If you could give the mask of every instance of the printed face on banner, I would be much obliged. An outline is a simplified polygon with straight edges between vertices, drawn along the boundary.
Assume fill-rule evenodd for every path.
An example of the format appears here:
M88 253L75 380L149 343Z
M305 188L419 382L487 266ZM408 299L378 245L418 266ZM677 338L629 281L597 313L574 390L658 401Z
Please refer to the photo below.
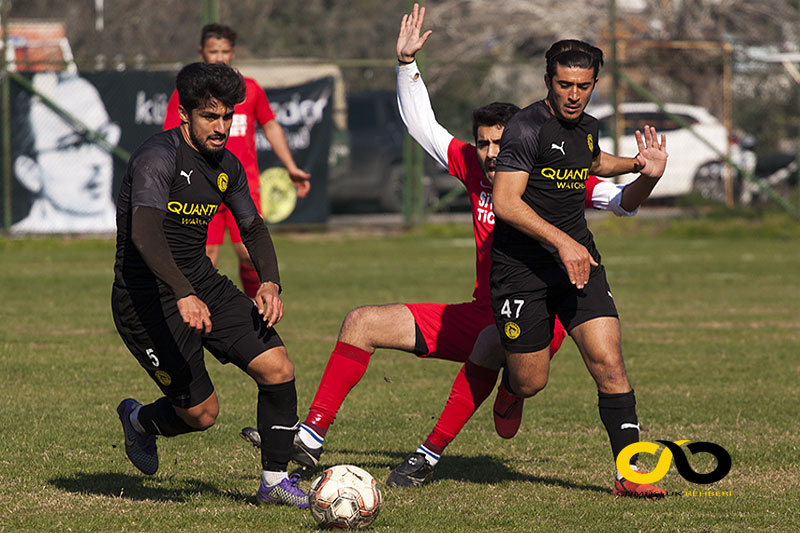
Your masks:
M112 199L113 161L111 154L92 141L87 134L77 131L65 120L35 96L31 101L29 118L34 150L32 156L22 155L15 160L15 173L18 181L37 196L27 217L13 226L12 230L18 232L106 232L115 230L115 207ZM99 131L111 145L117 145L120 135L120 128L111 122L98 92L93 85L76 74L41 73L34 76L34 87L90 128Z

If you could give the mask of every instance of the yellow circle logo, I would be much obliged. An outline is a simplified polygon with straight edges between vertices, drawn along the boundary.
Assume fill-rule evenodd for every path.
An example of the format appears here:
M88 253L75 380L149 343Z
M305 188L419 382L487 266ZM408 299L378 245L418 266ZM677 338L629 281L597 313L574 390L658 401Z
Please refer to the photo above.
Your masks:
M594 147L594 143L592 134L591 133L587 135L587 142L589 149L589 150L593 152Z
M171 384L171 378L167 372L161 370L157 370L154 374L156 378L162 385L167 386Z
M519 326L513 322L506 322L504 329L505 335L510 339L515 339L519 337L521 331Z
M218 175L217 182L218 188L221 192L225 192L227 189L229 178L227 174L223 172Z
M282 167L273 167L263 171L260 176L260 194L261 212L267 223L278 223L289 217L296 207L297 199L296 189L286 169Z

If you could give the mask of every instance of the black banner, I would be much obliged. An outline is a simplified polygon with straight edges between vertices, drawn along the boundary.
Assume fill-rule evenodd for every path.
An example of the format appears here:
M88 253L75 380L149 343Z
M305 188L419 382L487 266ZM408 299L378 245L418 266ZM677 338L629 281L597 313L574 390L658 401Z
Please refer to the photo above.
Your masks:
M109 233L115 231L115 200L126 162L75 131L66 120L12 80L12 168L14 176L11 195L12 233ZM174 72L121 72L75 73L60 72L26 75L34 87L66 112L90 128L100 131L111 144L131 154L147 138L161 129L168 99L174 87ZM295 160L299 166L312 174L312 188L306 199L299 199L273 222L298 223L323 223L328 217L327 165L332 129L332 78L324 78L286 89L266 89L269 99L284 130ZM282 168L259 128L257 139L260 166L264 184L264 172L274 167ZM262 190L262 196L281 200L281 195Z
M289 147L297 165L312 175L310 191L305 198L298 198L296 207L285 220L286 223L321 223L326 221L329 213L329 205L327 192L328 162L333 126L333 96L334 78L326 77L293 87L278 89L265 89L268 98L278 121L283 127ZM257 132L257 143L259 166L262 173L262 209L266 218L269 207L263 204L270 199L269 179L265 180L265 172L269 177L269 169L276 167L284 168L269 146L262 129ZM280 220L282 213L276 213L276 221Z

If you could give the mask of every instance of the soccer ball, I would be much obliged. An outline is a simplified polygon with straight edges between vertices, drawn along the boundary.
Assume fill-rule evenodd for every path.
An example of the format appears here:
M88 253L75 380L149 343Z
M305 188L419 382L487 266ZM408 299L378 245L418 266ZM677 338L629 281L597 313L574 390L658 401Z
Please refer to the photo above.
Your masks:
M312 515L319 525L325 528L358 529L369 526L377 517L382 503L382 497L377 482L367 471L352 465L337 465L327 469L313 481L309 495L309 507Z

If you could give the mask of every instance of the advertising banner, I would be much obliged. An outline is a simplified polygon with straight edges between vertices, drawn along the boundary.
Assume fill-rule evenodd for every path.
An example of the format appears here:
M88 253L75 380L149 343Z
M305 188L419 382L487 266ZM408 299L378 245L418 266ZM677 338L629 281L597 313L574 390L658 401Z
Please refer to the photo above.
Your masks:
M86 135L75 129L63 115L72 116L85 125L102 133L109 143L131 154L147 138L161 129L169 97L173 90L175 72L131 72L90 73L44 72L27 75L33 86L66 113L57 113L16 83L11 81L12 117L12 156L11 216L13 233L113 233L115 229L115 201L126 162L94 142ZM277 119L283 127L296 164L312 174L312 186L307 198L298 199L285 187L288 176L260 130L256 139L262 176L262 208L270 223L324 223L328 217L327 166L332 128L332 78L322 78L295 87L266 90Z

